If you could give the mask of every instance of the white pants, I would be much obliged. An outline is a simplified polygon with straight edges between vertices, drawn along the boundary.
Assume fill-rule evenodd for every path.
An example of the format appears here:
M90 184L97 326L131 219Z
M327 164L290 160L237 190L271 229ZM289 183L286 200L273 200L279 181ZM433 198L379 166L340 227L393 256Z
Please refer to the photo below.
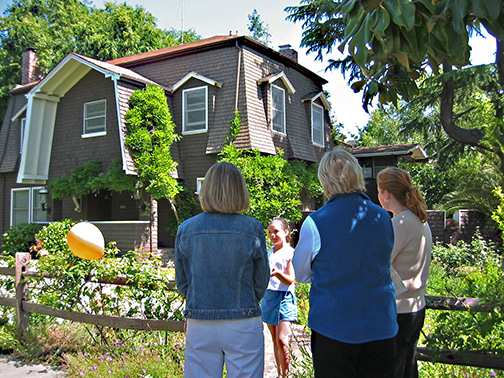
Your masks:
M263 326L261 317L231 320L202 320L188 319L186 333L185 366L185 378L215 378L222 377L223 371L223 364L226 363L227 378L262 378L264 370L264 345Z

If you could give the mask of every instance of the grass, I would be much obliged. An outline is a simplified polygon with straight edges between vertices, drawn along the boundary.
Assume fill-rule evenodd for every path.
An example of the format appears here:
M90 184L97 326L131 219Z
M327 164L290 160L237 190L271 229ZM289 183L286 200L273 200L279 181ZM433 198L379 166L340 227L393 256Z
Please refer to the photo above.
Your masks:
M102 378L100 377L121 378L131 377L140 378L183 378L183 368L184 339L182 334L176 333L133 331L106 329L100 329L83 324L68 322L56 323L45 320L30 325L30 331L21 345L12 336L14 332L13 327L6 324L0 327L0 352L10 353L27 362L34 363L42 363L61 367L70 378L77 377Z

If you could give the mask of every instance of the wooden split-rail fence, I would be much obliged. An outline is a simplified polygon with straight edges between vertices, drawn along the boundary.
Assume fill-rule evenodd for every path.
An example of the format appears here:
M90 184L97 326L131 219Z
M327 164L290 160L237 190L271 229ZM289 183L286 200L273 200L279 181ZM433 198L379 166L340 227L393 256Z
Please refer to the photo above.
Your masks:
M33 277L41 277L39 273L27 270L30 259L30 253L16 253L16 262L14 268L0 268L0 276L15 276L16 298L9 298L0 296L0 305L16 308L16 328L17 336L20 340L29 325L29 313L36 313L60 318L72 321L120 329L144 330L149 331L165 331L182 332L184 328L184 322L178 321L131 318L83 313L58 309L49 306L32 303L26 300L27 296L26 278ZM433 350L423 347L417 347L417 356L419 360L449 364L471 366L504 370L504 356L481 351ZM427 296L427 310L491 312L495 310L495 306L485 303L483 299L471 298ZM109 281L103 280L95 282L100 284L129 285L125 278L117 278ZM176 290L175 283L171 282L171 289ZM504 312L500 308L498 312Z

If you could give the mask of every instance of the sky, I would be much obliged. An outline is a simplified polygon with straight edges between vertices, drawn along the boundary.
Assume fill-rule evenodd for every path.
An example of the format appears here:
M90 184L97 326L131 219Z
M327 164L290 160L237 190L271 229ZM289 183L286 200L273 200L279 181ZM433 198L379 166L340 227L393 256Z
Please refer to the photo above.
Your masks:
M284 11L285 7L298 5L300 0L256 0L252 1L228 0L124 0L131 6L139 5L143 7L157 19L157 26L162 29L192 29L204 38L231 33L241 35L248 35L248 16L256 8L261 18L271 34L269 47L278 50L278 46L288 44L298 51L298 62L328 81L324 87L330 94L331 110L336 121L344 125L343 132L348 135L358 133L358 128L364 127L369 119L369 115L363 110L361 93L354 93L339 71L328 72L324 70L328 62L315 61L315 53L307 54L306 49L300 47L302 35L302 26L299 22L295 24L285 19L289 13ZM471 43L473 50L471 55L473 64L481 64L494 62L495 43L493 39L474 38ZM90 3L97 8L103 8L105 0L95 0ZM0 0L0 10L2 14L10 0ZM334 53L329 57L335 59L341 57L339 53Z

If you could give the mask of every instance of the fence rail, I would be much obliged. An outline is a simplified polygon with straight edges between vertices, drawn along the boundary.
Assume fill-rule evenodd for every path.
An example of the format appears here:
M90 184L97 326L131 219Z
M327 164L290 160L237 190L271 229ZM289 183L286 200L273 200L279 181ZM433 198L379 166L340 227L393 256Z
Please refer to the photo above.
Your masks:
M36 313L60 318L72 321L122 329L155 331L164 330L179 332L184 331L184 322L164 320L131 318L103 315L90 314L53 308L49 306L33 303L26 300L26 290L25 277L35 277L58 278L58 276L27 271L27 266L30 259L30 253L16 253L16 266L12 268L0 268L0 275L15 277L16 293L16 298L9 298L0 296L0 306L4 306L16 308L17 337L22 339L23 333L29 327L29 313ZM424 361L504 370L504 355L490 354L484 351L432 350L422 347L417 347L417 359ZM467 311L488 312L495 311L495 306L487 303L482 299L474 298L437 296L427 296L427 309L432 310ZM127 278L118 277L112 280L103 280L89 281L93 283L120 285L130 285ZM172 281L169 289L176 290L175 285ZM504 309L499 309L500 313L504 312Z

